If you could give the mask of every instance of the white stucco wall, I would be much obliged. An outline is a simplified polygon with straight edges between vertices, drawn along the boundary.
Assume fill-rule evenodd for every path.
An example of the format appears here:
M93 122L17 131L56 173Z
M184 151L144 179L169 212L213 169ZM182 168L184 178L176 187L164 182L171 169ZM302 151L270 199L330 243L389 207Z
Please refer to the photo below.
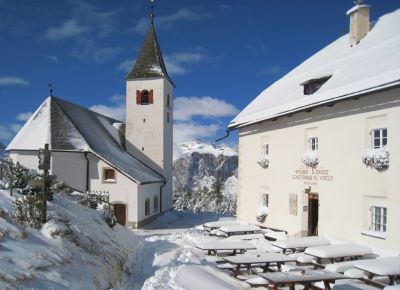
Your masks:
M157 196L158 198L158 204L159 204L159 199L160 188L161 184L148 184L144 185L140 185L138 199L138 217L139 221L150 218L160 213L160 210L156 211L154 211L154 197ZM145 203L146 199L150 199L150 214L148 215L145 214ZM159 205L158 206L158 209L160 209Z
M400 108L397 104L400 100L400 89L394 89L336 104L332 107L321 107L308 113L304 112L257 124L240 129L239 146L238 219L255 222L255 212L262 202L262 193L269 193L269 214L265 226L288 230L291 235L301 235L307 230L308 220L308 213L303 211L303 206L308 206L308 196L304 190L309 187L311 192L319 195L319 234L335 238L389 249L400 250L400 233L397 224L400 219L400 194L397 181L400 171L399 155L400 141ZM368 168L360 161L365 149L370 148L370 130L383 127L388 129L388 147L390 151L390 169L380 173L373 169ZM378 206L382 205L387 206L388 214L386 240L361 234L367 230L370 223L369 207L373 205ZM319 148L318 152L320 163L316 170L326 170L321 174L310 174L310 169L301 164L301 157L307 150L307 139L314 136L319 138ZM268 169L261 168L256 162L261 154L262 144L269 144L270 165ZM297 215L289 214L289 194L297 194ZM307 169L309 174L302 174L295 170ZM317 179L309 181L302 179L304 175Z

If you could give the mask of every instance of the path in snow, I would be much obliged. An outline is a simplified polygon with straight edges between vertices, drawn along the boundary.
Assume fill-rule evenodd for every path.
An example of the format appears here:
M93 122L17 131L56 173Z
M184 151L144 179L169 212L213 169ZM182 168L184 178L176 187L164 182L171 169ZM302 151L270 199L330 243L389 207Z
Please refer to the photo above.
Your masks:
M168 212L161 217L155 222L144 229L134 230L137 235L145 244L142 252L138 255L138 259L132 270L132 277L130 281L120 289L197 289L244 289L247 285L232 278L215 268L215 264L206 260L202 253L193 248L196 243L205 240L209 241L218 238L206 236L200 231L195 229L195 227L209 221L213 221L221 219L233 219L232 217L228 217L215 214L197 214L186 212Z

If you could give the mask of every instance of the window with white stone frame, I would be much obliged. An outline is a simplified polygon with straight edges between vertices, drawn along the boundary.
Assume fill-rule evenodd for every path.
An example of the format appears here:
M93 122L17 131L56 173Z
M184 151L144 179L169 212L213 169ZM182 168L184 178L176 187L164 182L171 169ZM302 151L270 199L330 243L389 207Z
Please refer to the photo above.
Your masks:
M155 213L159 211L159 205L158 196L154 196L153 201L153 212Z
M385 207L377 206L373 206L370 208L371 214L371 218L369 230L374 232L385 233L387 229L387 208Z
M115 183L116 181L116 173L114 169L110 168L103 168L102 181L104 182L111 183Z
M313 151L318 151L318 137L312 137L308 139L308 147L309 151L315 152Z
M146 217L148 215L150 215L150 200L148 197L145 201L145 213Z
M269 144L264 144L262 147L262 155L265 156L269 155Z
M266 207L270 206L269 205L269 195L267 194L262 194L262 205Z
M374 149L378 149L383 147L387 145L388 137L387 132L387 128L378 128L380 129L375 129L371 130L371 147Z

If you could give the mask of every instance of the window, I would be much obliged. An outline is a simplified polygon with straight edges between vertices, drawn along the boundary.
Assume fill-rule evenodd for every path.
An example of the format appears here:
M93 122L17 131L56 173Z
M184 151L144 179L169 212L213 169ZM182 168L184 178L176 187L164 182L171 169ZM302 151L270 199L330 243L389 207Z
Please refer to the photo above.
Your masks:
M171 108L170 100L170 96L168 93L167 98L167 108Z
M141 105L145 105L149 104L149 91L147 90L142 90L141 93Z
M115 180L116 174L114 169L106 168L104 169L103 170L103 181L110 182L115 182Z
M146 199L145 202L145 215L150 215L150 199Z
M262 197L262 202L263 206L268 207L269 203L269 195L267 194L263 194Z
M331 77L332 76L327 76L325 77L324 77L316 79L312 79L302 83L301 84L304 88L304 92L303 90L304 95L310 95L314 93L320 89L322 85L326 83Z
M264 144L262 147L262 155L269 155L269 144Z
M170 114L171 113L167 112L167 123L170 123Z
M386 128L382 128L380 129L375 129L371 131L372 143L372 148L377 149L377 148L381 148L387 145L387 130Z
M308 143L309 151L317 151L318 149L318 137L312 137L308 139Z
M158 212L159 209L157 208L159 207L158 204L158 196L154 196L153 201L153 210L154 212Z
M153 90L141 90L143 91L137 90L136 93L136 103L139 105L146 105L153 104Z
M387 216L387 208L385 207L372 206L370 209L371 211L371 220L370 229L371 231L380 232L386 232Z

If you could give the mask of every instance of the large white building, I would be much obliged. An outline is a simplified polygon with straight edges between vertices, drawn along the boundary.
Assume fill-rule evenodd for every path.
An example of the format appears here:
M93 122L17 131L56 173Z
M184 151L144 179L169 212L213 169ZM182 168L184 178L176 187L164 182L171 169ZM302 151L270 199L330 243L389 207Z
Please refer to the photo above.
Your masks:
M347 12L350 18L350 33L338 39L305 61L266 89L241 112L229 125L229 130L239 129L238 216L240 220L255 222L257 210L263 206L268 206L268 216L262 225L287 231L291 235L301 236L318 234L341 240L355 242L386 249L400 250L400 189L399 185L400 167L400 10L383 16L372 26L369 19L369 5L357 5Z
M173 136L172 113L172 104L174 85L167 72L156 36L152 19L150 27L139 55L133 68L126 78L126 123L102 115L80 106L52 96L47 98L22 128L7 148L11 158L28 168L37 169L38 165L37 153L39 148L43 148L46 142L51 150L51 174L57 175L57 179L80 191L108 191L110 200L113 205L118 222L131 227L139 227L151 221L162 212L172 208L172 140Z

